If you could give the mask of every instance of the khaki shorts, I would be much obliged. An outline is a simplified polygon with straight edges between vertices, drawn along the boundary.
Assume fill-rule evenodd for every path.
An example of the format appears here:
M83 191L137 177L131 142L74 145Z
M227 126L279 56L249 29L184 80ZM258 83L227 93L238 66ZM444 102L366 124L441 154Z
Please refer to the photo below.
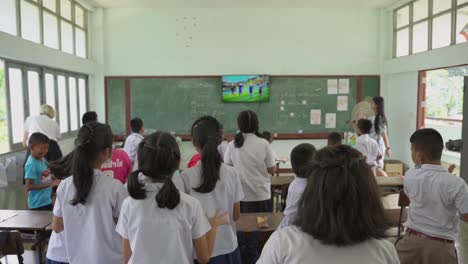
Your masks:
M397 242L396 247L401 263L402 264L457 264L457 255L454 243L439 241L408 234L406 234L401 240Z

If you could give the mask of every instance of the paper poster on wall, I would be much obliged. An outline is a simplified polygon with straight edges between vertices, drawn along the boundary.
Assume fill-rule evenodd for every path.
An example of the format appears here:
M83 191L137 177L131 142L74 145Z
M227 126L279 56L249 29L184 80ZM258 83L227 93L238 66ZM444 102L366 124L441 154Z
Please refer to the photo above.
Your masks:
M295 116L294 112L290 112L290 117L294 117Z
M337 111L348 111L348 96L338 96L337 99Z
M282 99L280 103L282 104L280 105L285 105L285 101L283 100Z
M327 82L328 94L330 95L334 94L338 94L338 80L334 79L329 79Z
M320 125L321 123L321 110L311 110L310 113L310 124L313 125Z
M339 82L339 94L349 94L349 79L340 79Z
M280 109L282 111L286 110L285 109L284 106L281 106Z
M336 113L326 113L326 122L325 127L328 128L332 129L336 128Z
M306 99L305 101L304 99L302 102L303 105L306 105L307 103Z

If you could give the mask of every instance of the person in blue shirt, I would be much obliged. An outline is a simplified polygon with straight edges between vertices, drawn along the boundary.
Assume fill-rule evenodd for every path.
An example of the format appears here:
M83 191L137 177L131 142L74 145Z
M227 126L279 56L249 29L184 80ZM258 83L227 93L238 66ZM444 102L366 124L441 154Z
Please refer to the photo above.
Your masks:
M35 133L30 136L28 144L31 153L25 165L25 175L26 185L25 187L28 193L28 207L33 210L52 210L52 201L51 197L52 187L58 186L61 180L53 180L49 174L45 157L48 151L50 141L48 137L41 133Z

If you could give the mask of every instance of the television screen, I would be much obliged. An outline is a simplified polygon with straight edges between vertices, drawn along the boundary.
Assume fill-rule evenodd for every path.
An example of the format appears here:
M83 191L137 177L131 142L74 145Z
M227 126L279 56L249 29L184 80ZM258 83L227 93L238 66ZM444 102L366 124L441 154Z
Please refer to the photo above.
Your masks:
M269 86L269 76L265 75L233 75L229 76L222 76L222 98L223 102L268 102L269 100L270 87Z

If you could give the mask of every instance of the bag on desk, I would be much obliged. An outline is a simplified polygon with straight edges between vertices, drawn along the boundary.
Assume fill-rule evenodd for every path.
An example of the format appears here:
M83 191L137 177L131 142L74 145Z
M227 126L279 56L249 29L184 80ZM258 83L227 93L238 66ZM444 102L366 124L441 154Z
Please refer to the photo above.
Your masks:
M447 142L446 143L446 148L451 151L457 152L461 152L461 151L463 147L463 141L460 139L456 140L450 140Z

